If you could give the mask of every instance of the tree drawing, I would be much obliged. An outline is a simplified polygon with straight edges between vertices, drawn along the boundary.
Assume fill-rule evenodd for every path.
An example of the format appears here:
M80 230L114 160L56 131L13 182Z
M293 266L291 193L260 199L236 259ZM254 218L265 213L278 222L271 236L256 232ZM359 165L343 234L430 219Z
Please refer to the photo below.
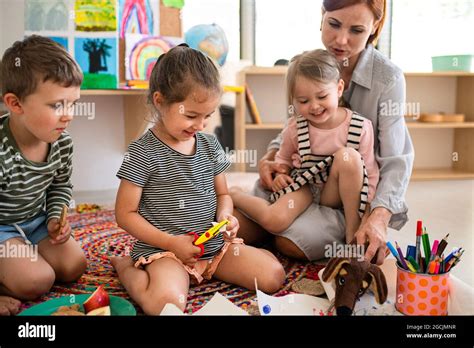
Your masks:
M109 51L112 47L110 45L106 44L105 39L86 39L83 44L83 50L89 54L89 73L97 73L100 71L108 71L106 57L111 56Z

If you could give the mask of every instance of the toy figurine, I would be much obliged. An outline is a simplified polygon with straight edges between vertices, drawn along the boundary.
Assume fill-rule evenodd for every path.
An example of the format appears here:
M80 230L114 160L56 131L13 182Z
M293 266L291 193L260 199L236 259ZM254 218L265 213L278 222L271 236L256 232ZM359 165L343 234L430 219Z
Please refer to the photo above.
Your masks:
M370 287L374 294L377 302L381 304L385 302L387 298L387 286L385 276L378 266L365 260L359 262L358 258L351 258L335 257L330 260L323 272L322 277L322 281L329 282L335 279L336 285L334 305L337 315L351 315L355 307L355 303L366 291Z

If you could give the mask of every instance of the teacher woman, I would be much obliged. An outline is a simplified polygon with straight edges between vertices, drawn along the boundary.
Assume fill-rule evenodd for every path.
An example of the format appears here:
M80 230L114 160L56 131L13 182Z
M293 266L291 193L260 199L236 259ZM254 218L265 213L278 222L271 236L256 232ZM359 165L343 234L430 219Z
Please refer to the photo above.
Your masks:
M336 57L342 69L342 77L346 85L343 95L343 99L350 109L369 119L372 123L375 135L374 148L380 171L380 180L369 212L365 214L355 237L358 244L369 244L364 256L369 260L375 259L377 264L382 264L386 254L386 240L388 227L400 230L408 220L405 196L411 173L414 157L414 149L404 119L403 111L405 104L405 81L403 72L373 47L383 27L386 11L386 0L323 0L321 22L322 41L326 49ZM314 260L327 257L326 250L334 242L343 242L345 234L344 216L341 210L318 205L313 203L287 230L275 237L276 248L285 255L301 259ZM281 133L268 145L268 151L259 162L260 179L256 183L252 194L262 197L266 197L271 186L273 173L283 171L273 159L281 143ZM270 235L237 209L234 213L239 220L241 226L238 236L244 238L247 244L257 244Z

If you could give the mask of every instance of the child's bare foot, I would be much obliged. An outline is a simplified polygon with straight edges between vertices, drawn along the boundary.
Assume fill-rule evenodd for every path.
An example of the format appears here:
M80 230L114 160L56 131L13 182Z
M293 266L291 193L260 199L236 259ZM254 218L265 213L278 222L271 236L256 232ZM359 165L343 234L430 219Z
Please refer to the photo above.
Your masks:
M5 296L0 296L0 316L5 316L14 315L18 313L21 303L21 302L11 297Z
M110 261L116 272L120 274L122 270L126 268L134 265L132 258L129 256L112 256L114 257L110 257Z

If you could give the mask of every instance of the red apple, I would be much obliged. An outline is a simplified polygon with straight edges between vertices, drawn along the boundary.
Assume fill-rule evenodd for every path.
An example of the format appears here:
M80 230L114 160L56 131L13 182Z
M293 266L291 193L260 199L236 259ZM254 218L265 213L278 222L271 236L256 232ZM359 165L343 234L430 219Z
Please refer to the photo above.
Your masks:
M86 314L89 316L110 316L111 314L110 306L106 306L104 307L98 308L91 311Z
M83 304L84 309L86 314L87 314L92 311L99 308L109 306L110 302L109 296L107 292L104 290L103 285L100 285L95 291Z

